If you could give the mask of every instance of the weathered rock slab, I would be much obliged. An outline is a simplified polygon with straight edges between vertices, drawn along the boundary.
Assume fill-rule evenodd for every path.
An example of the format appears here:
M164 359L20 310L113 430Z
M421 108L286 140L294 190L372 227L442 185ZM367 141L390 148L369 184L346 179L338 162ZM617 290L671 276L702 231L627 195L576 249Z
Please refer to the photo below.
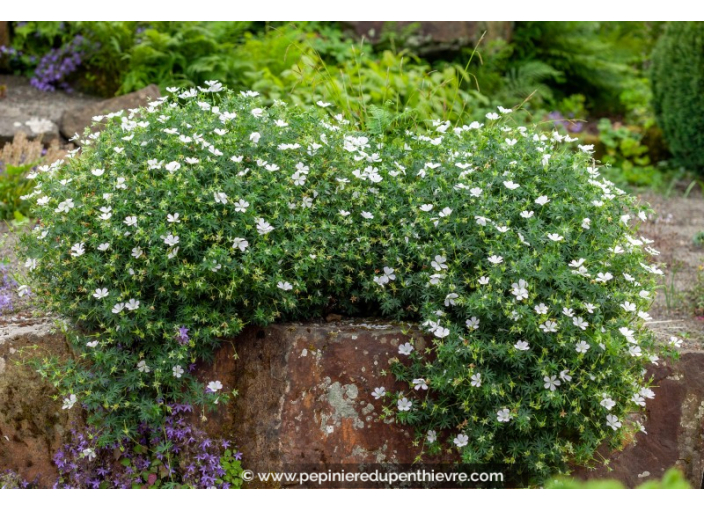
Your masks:
M56 395L53 387L22 362L33 356L40 357L49 355L68 356L69 349L64 337L54 332L50 322L25 320L0 326L0 473L11 469L23 478L31 481L37 478L42 486L51 486L57 478L58 472L52 458L67 438L72 425L81 423L81 409L63 410L61 401L51 398Z

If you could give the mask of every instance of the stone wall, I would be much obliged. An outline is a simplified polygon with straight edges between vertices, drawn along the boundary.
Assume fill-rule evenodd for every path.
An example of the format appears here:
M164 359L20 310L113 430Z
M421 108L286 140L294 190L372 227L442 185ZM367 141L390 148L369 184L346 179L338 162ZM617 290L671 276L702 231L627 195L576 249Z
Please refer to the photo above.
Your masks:
M245 467L256 472L268 472L316 469L320 471L362 464L413 462L419 450L412 445L413 430L379 420L383 405L370 394L379 385L391 392L398 388L391 374L382 375L400 345L413 336L419 344L425 340L418 331L391 324L362 321L336 321L324 323L281 324L263 328L248 328L236 339L224 342L213 362L196 369L202 381L221 380L225 391L237 390L239 395L214 414L195 418L211 434L232 439L245 456ZM27 367L15 364L30 352L69 355L63 337L52 333L48 323L11 325L0 328L0 471L13 468L26 477L41 476L43 485L52 484L56 473L51 460L72 422L80 418L80 412L61 411L60 403L52 398L53 391ZM679 465L692 485L701 488L704 463L704 351L684 351L678 364L652 367L657 387L655 400L648 400L646 434L639 433L634 442L618 453L602 452L610 460L608 468L578 472L579 477L594 478L615 477L630 486L661 476L668 467Z

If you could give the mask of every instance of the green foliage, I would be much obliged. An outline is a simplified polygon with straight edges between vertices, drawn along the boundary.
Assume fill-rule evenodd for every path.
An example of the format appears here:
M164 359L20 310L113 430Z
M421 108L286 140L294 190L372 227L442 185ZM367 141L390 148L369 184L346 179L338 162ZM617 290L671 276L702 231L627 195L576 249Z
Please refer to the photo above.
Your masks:
M699 22L671 22L653 51L651 76L653 95L653 105L656 117L674 157L690 171L704 172L704 106L701 99L704 94L704 25Z
M392 118L373 112L375 135L363 133L351 119L329 113L330 104L292 108L276 101L267 109L254 93L230 94L213 81L199 91L169 90L170 96L136 112L109 115L104 131L88 138L81 156L40 171L31 199L41 224L21 240L33 290L51 310L68 320L75 357L70 362L46 361L39 367L63 395L66 408L80 402L103 429L105 441L131 435L139 423L159 424L168 411L165 402L182 402L210 408L226 397L214 381L207 392L187 368L199 359L209 359L222 338L234 337L246 325L319 318L333 311L350 317L375 315L422 324L429 337L424 350L417 341L408 363L394 362L393 371L410 389L387 397L384 415L415 426L429 453L455 448L463 462L497 466L526 481L538 481L566 469L567 462L588 463L602 441L620 445L638 426L626 418L652 395L641 371L659 353L651 333L641 325L660 270L648 264L647 246L638 238L631 217L646 210L599 174L586 146L575 152L563 146L565 137L540 135L516 124L511 110L488 114L484 124L457 125L439 119L412 130L384 135Z
M623 484L615 480L594 480L584 481L573 479L552 480L544 487L547 489L624 489ZM670 468L663 476L662 480L648 481L636 487L636 489L691 489L691 487L680 470L675 468Z
M33 165L15 166L9 165L7 166L0 166L3 170L0 174L0 220L16 219L18 214L20 217L28 215L29 209L29 204L20 198L29 193L33 187L32 182L25 177Z
M643 144L644 133L637 127L613 124L609 119L603 118L598 123L600 145L603 150L602 162L613 167L610 171L610 177L620 182L638 186L651 186L656 187L662 185L662 175L651 163L649 152L649 147Z
M224 453L220 458L220 464L225 473L222 477L222 482L229 484L231 489L237 489L242 488L244 481L242 477L242 474L244 470L241 464L241 461L236 459L235 454L232 450L228 449Z

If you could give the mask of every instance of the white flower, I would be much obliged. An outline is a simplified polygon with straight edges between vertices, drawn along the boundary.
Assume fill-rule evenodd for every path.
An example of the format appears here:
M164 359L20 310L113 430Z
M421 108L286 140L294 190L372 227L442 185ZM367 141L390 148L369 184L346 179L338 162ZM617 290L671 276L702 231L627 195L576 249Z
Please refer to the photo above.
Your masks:
M526 351L530 349L529 345L530 344L526 341L521 340L514 344L514 348L520 351Z
M383 397L387 394L384 386L376 388L375 389L371 394L374 398L378 400L378 399Z
M408 411L411 409L412 405L412 401L410 401L405 397L404 397L397 402L398 410L401 411Z
M21 297L30 294L31 291L28 285L20 285L17 290L18 296Z
M257 230L260 235L266 235L274 230L274 227L273 227L266 221L262 218L257 218L256 221L257 225L256 226Z
M511 293L515 296L517 301L523 300L528 298L527 283L524 279L520 279L518 283L512 283L512 289Z
M630 345L629 348L629 354L634 357L639 357L642 355L642 351L640 347L636 345Z
M276 171L277 171L281 168L278 165L274 164L266 164L265 167L266 170L271 172Z
M480 216L475 216L476 223L481 226L486 226L487 222L491 221L487 218Z
M508 109L501 106L497 106L497 109L503 114L507 114L512 112L513 111L512 109Z
M504 226L496 226L496 228L499 232L504 233L508 231L509 229L508 227Z
M141 360L137 365L138 371L144 373L148 373L150 372L150 368L147 365L145 360Z
M75 394L70 394L70 396L68 397L63 399L63 404L62 409L71 409L77 402L77 398Z
M478 373L471 376L471 386L476 387L481 387L482 382L480 373Z
M450 332L451 331L447 328L443 328L442 326L438 325L433 331L435 335L439 338L443 338L448 336Z
M167 221L170 223L180 223L179 214L180 213L175 213L173 214L167 214Z
M503 261L503 257L494 255L494 256L489 257L488 260L490 262L493 264L501 264Z
M455 445L459 448L466 446L468 443L468 436L464 434L459 434L453 441Z
M95 176L102 176L104 173L104 169L94 169L90 172Z
M498 113L490 112L486 114L485 117L490 120L497 120L499 117Z
M600 282L605 283L613 279L613 275L610 272L602 273L601 272L597 274L596 282Z
M543 380L544 380L545 384L544 383L544 388L549 389L549 391L555 391L557 387L561 385L561 381L556 377L558 376L545 376Z
M620 327L619 331L622 335L626 337L627 341L631 343L635 343L635 341L634 337L635 331L628 329L630 328L624 327Z
M589 153L589 154L593 153L594 145L578 145L578 147L582 152Z
M428 388L427 384L425 380L426 379L419 378L417 379L413 379L412 384L414 385L414 389L417 390L427 390Z
M128 310L133 311L138 309L140 304L140 301L133 298L131 298L125 305L125 306Z
M326 108L332 105L329 103L321 101L317 101L317 103L316 104L321 107Z
M365 211L363 211L360 215L366 219L372 219L374 218L373 214Z
M251 110L251 114L256 118L260 118L261 117L263 113L263 109L259 108L255 108Z
M137 223L137 217L135 216L129 216L125 218L124 223L128 226L135 226Z
M219 381L211 381L207 386L208 390L209 390L214 393L222 389L223 387L222 383Z
M636 305L627 301L620 305L625 311L630 312L636 311Z
M510 412L508 408L504 408L504 409L498 411L497 414L497 420L500 422L509 422L511 419Z
M590 345L585 341L582 341L577 344L575 348L576 352L581 354L585 353L590 349Z
M544 333L553 333L557 331L557 323L553 321L549 320L540 326L540 329L544 331Z
M228 198L226 194L222 192L214 192L214 199L216 203L219 203L226 204Z
M654 399L655 397L655 393L649 388L642 387L639 391L640 394L646 398L650 399Z
M508 146L512 146L516 144L517 142L517 140L515 139L510 139L506 138L505 141L505 142Z
M573 317L574 315L573 311L571 308L563 307L562 313L566 316L569 317Z
M171 234L169 234L165 237L161 236L164 241L164 243L171 247L172 247L178 244L180 239L179 236L174 236Z
M118 303L113 306L112 311L113 314L118 314L118 313L122 312L125 307L125 304L123 303Z
M581 228L586 230L590 229L591 220L588 218L584 218L581 225Z
M339 214L344 217L349 216L351 213L348 211L343 210L339 210Z
M521 217L522 217L527 219L532 217L534 214L534 212L532 211L523 211L520 213Z
M600 405L608 410L611 410L616 404L616 402L608 396L604 395L602 400L600 403Z
M168 251L167 250L167 255L168 259L172 259L175 258L179 250L179 247L176 247L172 249Z
M469 190L471 195L474 197L480 197L483 191L481 188L474 187Z
M490 281L488 277L484 276L478 279L478 283L481 285L487 285L489 282Z
M445 217L449 216L452 212L452 209L448 208L450 207L446 207L440 212L439 213L439 217Z
M437 435L436 431L432 430L429 430L426 437L426 441L430 444L434 443L437 439Z
M254 132L250 135L249 140L256 144L258 143L261 137L260 133L256 132Z
M86 448L82 450L81 455L83 458L87 458L90 462L96 458L96 454L93 448Z
M374 282L382 286L383 286L390 281L395 280L396 276L393 274L395 270L388 267L383 268L384 274L380 276L374 277Z
M436 255L434 259L435 260L431 262L431 266L437 271L441 271L448 268L447 264L445 264L446 260L447 260L446 257L440 255Z
M55 212L60 213L69 212L71 208L72 210L75 206L72 199L67 199L59 204Z
M676 337L672 336L669 341L670 345L672 345L676 347L681 347L683 342L682 340Z
M132 249L131 253L132 257L137 258L138 258L143 254L143 250L139 247L136 247Z
M551 202L550 201L547 196L540 196L539 198L535 200L535 203L542 206L549 202Z
M565 238L560 235L555 233L549 233L547 237L552 241L560 241L564 239Z
M409 343L407 342L399 346L398 350L399 354L406 355L410 355L410 354L414 349L414 347Z
M95 340L95 341L88 342L86 343L86 347L93 348L97 347L99 345L99 341Z
M511 190L514 190L520 187L520 185L511 181L504 181L503 183L505 187Z
M283 281L281 281L277 283L277 287L282 290L287 291L291 290L294 288L293 287L289 282Z
M232 248L239 249L243 252L246 251L246 250L249 245L248 241L246 239L242 238L235 238L233 243Z
M559 376L561 380L565 381L566 382L571 381L572 377L569 374L570 371L568 370L564 370L562 371L561 371Z
M165 169L171 173L175 172L181 168L181 166L178 162L174 161L171 162L165 165Z
M200 159L187 157L186 159L185 157L185 162L190 165L194 165L199 163L199 160Z
M631 397L631 401L635 404L639 406L645 407L646 403L644 398L640 393L636 393Z
M456 305L454 300L459 297L459 295L455 293L451 293L446 296L444 303L444 306L452 306Z
M84 244L83 242L75 244L71 247L71 256L75 257L79 257L85 253Z
M465 324L466 324L467 328L471 330L476 330L479 328L480 320L474 316L470 318L472 319L467 320Z
M590 303L584 303L584 306L587 312L591 314L593 314L593 313L595 309L595 305L594 305Z
M432 210L433 209L433 205L431 204L425 204L420 206L421 211L428 212Z
M184 369L179 365L177 365L172 368L172 373L175 378L181 378L184 372Z
M107 288L98 288L100 289L96 289L92 296L96 298L97 299L101 299L105 297L109 294Z
M534 307L535 310L537 314L543 315L548 313L548 308L544 303L540 303Z
M622 426L622 424L615 415L609 414L606 418L607 422L607 426L611 427L614 430L616 430Z
M573 325L577 327L584 331L588 326L589 325L587 321L586 321L580 317L577 317L573 318Z

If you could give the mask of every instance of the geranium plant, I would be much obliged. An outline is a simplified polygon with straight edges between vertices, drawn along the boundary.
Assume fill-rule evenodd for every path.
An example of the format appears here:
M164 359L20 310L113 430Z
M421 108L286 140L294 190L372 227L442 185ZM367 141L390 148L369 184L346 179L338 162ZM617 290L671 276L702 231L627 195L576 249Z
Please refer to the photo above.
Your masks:
M534 480L562 470L568 461L587 462L603 440L619 441L630 426L626 416L652 395L642 370L659 355L653 336L643 327L659 270L650 260L650 241L636 235L637 222L645 220L649 210L600 176L588 146L570 150L572 139L515 125L507 108L488 115L484 122L453 126L448 121L434 121L421 129L374 138L320 102L312 107L262 106L255 92L229 93L216 81L196 90L171 90L146 108L107 115L102 132L84 136L82 154L33 173L38 185L29 197L41 222L24 240L32 291L43 297L49 308L69 319L76 360L68 364L46 363L40 368L59 388L68 407L80 402L90 413L108 441L133 434L142 422L154 426L170 414L166 402L182 402L205 407L223 401L228 390L217 381L202 385L190 374L194 362L210 357L222 338L235 336L246 325L315 318L333 311L352 316L376 314L420 324L434 340L422 353L410 343L401 346L394 373L410 387L403 395L375 391L400 422L414 425L430 453L450 447L466 462L498 464Z

